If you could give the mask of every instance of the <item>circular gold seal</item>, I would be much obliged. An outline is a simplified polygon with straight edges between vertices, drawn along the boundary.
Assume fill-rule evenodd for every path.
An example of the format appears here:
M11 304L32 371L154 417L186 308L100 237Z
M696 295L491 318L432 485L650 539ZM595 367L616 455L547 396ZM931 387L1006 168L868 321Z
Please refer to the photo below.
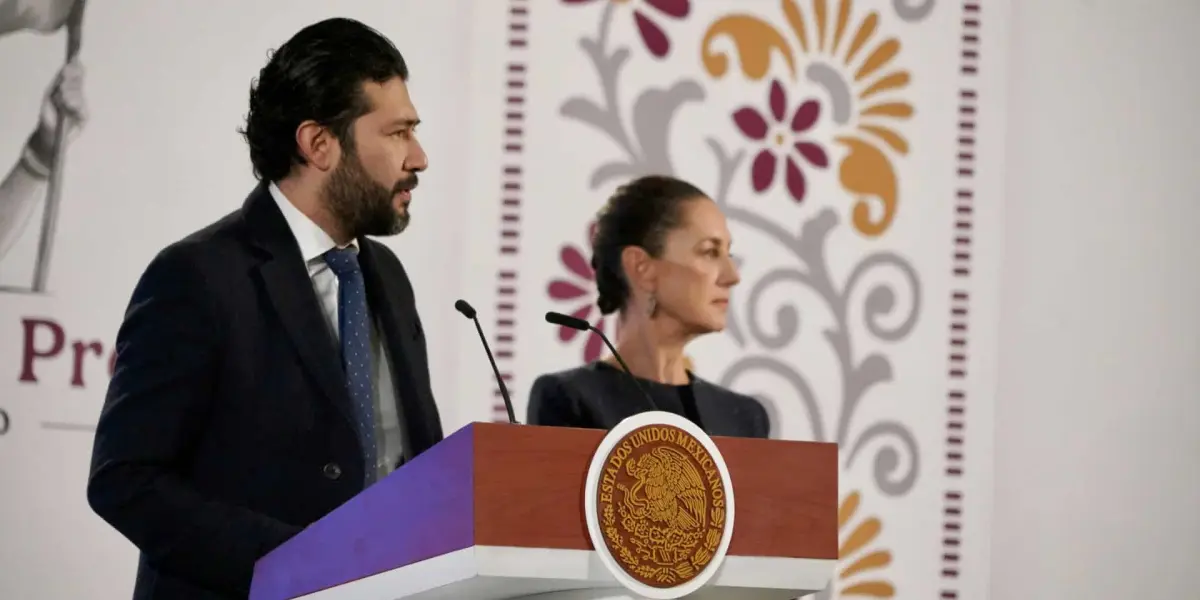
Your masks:
M615 561L632 579L654 588L676 588L694 579L716 556L727 533L726 523L728 502L723 471L704 443L680 427L659 423L638 427L618 439L606 456L594 494L601 538Z

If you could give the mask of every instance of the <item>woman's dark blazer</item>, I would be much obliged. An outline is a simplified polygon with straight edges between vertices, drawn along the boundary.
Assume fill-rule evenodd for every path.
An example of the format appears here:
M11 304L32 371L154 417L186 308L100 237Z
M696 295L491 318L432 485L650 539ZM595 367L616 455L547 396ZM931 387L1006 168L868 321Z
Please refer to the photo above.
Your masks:
M592 363L580 367L539 376L532 384L527 411L527 423L535 425L604 429L611 429L627 417L658 408L638 388L628 374L608 365ZM692 387L701 426L711 436L766 438L770 432L769 418L763 406L753 398L718 386L689 373L692 378ZM655 386L671 391L665 386L642 380L655 396L661 393Z

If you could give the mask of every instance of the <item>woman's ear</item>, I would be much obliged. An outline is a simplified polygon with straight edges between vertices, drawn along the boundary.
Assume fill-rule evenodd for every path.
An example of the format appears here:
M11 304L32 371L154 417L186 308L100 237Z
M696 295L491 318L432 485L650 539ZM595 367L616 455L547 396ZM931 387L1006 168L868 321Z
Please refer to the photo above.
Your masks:
M625 275L632 291L637 290L647 293L655 291L657 284L657 270L654 259L642 248L635 246L627 246L621 252L621 262Z

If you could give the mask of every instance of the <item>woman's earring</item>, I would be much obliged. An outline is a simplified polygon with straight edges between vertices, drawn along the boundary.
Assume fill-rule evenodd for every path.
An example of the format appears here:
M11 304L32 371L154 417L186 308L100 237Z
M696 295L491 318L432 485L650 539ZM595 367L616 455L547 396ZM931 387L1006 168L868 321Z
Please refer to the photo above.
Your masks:
M648 316L652 318L655 314L657 306L656 296L652 292L648 299Z

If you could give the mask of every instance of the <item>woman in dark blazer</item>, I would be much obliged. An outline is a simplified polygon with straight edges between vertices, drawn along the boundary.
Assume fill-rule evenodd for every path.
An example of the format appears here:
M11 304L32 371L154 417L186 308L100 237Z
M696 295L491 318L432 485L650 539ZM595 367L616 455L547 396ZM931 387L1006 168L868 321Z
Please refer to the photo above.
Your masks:
M647 175L620 187L600 212L592 242L592 263L599 293L598 306L603 314L619 314L615 345L649 399L612 356L577 368L538 376L531 389L526 422L537 425L609 429L631 415L652 410L670 411L694 422L710 435L766 438L770 429L767 413L756 400L701 379L688 369L683 350L692 339L724 329L731 288L740 280L730 253L730 234L719 206L693 185L671 177Z

